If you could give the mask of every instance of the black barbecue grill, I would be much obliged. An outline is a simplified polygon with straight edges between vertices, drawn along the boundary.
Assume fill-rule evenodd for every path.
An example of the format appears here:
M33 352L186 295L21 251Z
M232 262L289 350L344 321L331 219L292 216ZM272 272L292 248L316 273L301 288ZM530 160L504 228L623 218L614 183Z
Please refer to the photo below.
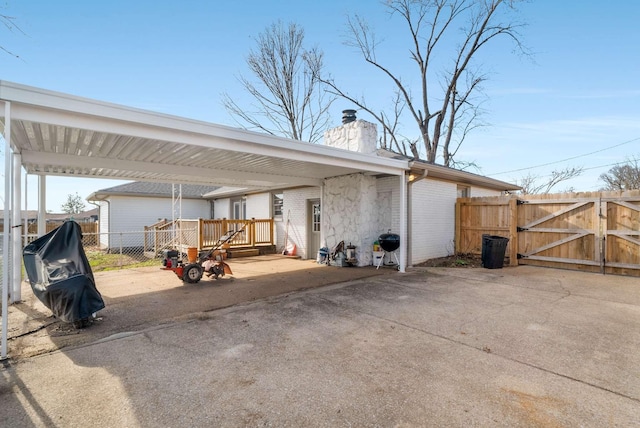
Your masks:
M400 236L390 232L383 234L379 236L378 241L381 248L385 253L393 254L398 268L399 270L399 262L397 256L395 252L400 246ZM385 257L383 255L378 263L377 270L383 262ZM391 260L391 256L389 256L389 260Z

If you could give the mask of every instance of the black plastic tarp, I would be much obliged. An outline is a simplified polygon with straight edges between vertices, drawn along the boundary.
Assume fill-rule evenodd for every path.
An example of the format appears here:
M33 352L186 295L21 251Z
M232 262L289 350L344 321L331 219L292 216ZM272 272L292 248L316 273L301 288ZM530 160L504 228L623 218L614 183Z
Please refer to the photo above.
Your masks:
M89 319L92 314L105 307L103 299L96 287L92 271L82 245L82 232L80 227L75 221L66 221L64 224L26 246L23 251L23 256L26 272L33 291L37 298L52 311L55 316L66 322L75 322Z

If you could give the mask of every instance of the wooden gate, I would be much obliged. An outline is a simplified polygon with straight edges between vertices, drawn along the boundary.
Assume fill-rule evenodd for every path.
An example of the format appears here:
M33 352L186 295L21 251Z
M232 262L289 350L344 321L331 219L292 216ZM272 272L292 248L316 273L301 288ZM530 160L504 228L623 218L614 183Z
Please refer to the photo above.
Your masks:
M604 253L605 257L605 268L606 272L619 273L640 276L640 195L635 197L607 198L602 198L602 212L606 213L606 217L603 219L605 239Z
M596 270L601 271L603 260L601 248L602 235L600 225L600 201L594 198L531 199L518 199L518 212L517 231L518 249L517 256L520 264L528 264L559 267L565 267L570 264L573 269L579 269Z
M456 251L464 252L470 248L475 252L479 251L479 236L483 233L495 234L500 230L506 232L510 240L508 254L512 265L523 264L567 268L597 272L640 276L640 191L596 193L541 195L526 195L492 198L462 198L458 200L456 225Z

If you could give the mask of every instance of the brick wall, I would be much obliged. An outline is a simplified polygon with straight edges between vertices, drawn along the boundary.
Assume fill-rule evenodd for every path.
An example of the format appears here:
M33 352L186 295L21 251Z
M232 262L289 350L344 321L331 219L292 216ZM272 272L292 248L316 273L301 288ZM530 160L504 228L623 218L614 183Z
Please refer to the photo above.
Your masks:
M392 233L400 234L400 200L399 195L400 177L388 177L377 180L377 189L378 195L377 236L383 233L387 233L390 228Z

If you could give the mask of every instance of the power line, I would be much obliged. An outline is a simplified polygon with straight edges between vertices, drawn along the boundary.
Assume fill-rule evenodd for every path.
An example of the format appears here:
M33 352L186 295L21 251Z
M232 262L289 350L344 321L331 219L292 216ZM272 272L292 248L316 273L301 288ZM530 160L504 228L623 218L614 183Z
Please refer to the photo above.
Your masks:
M581 172L597 169L608 167L616 166L625 164L628 162L626 161L622 161L614 163L584 168L581 169ZM539 177L540 178L552 177L554 175L552 174L547 174ZM573 178L577 178L579 176L577 176Z
M640 140L640 136L631 140L626 141L612 146L606 147L602 149L568 158L561 160L533 166L491 174L487 174L487 176L492 176L505 174L514 172L518 172L537 168L556 164L588 156L608 150Z
M604 165L596 166L585 168L582 169L582 171L586 171L590 170L597 169L605 167L610 167L615 166L622 165L627 163L627 161L620 161L622 162L618 162Z

